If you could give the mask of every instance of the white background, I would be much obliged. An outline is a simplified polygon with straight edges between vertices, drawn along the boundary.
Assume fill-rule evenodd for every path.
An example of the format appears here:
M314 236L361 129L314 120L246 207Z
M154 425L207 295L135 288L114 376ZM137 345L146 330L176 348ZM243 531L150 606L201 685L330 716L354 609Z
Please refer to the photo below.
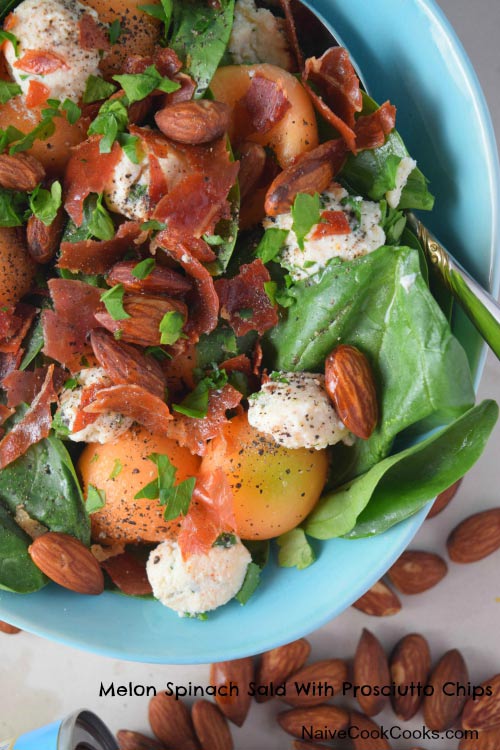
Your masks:
M208 680L208 666L150 666L116 661L77 651L24 633L11 637L0 634L0 739L21 733L50 722L80 707L92 708L114 730L125 728L147 731L147 700L140 698L98 698L100 682L154 684L159 690L168 682L203 684ZM481 562L467 566L450 565L449 574L437 587L419 596L403 598L403 610L396 616L383 619L371 618L351 609L311 636L312 658L352 657L362 628L367 626L380 638L389 651L406 632L421 632L429 639L434 661L446 650L456 647L462 650L470 670L471 681L478 683L500 671L500 552ZM496 0L441 0L440 4L452 22L472 60L484 89L500 142L500 51L500 3ZM410 547L439 552L445 556L445 541L450 529L471 512L500 504L499 485L500 428L498 426L483 457L466 478L452 505L440 516L426 522ZM253 705L245 727L233 730L236 750L276 750L290 747L289 739L276 726L274 716L284 705L274 702L265 706ZM478 396L500 399L500 366L490 355ZM399 750L419 745L430 750L453 750L457 742L422 741L396 743ZM376 718L389 726L395 719L388 711ZM417 729L422 723L418 716L409 726Z

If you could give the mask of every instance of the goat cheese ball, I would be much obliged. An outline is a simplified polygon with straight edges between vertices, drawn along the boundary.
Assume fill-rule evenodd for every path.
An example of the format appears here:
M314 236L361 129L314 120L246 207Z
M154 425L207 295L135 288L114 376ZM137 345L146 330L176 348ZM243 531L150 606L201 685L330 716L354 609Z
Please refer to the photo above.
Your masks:
M194 554L184 561L178 543L173 540L164 541L150 553L147 564L147 575L155 597L164 605L174 610L181 616L200 614L214 609L225 604L237 594L243 583L248 566L251 561L251 554L236 536L235 543L230 546L214 546L205 554Z
M109 412L97 415L95 420L76 432L73 431L77 415L81 408L82 398L85 389L96 384L102 388L112 386L112 382L107 376L103 368L97 367L84 369L73 376L78 385L74 389L66 388L61 393L59 407L55 417L57 425L67 429L70 433L66 436L72 441L104 444L113 441L129 429L133 423L132 419L116 412Z
M268 63L276 65L289 71L293 69L293 59L289 50L284 23L283 19L278 18L266 9L256 7L254 0L237 0L234 13L234 22L228 48L234 63L239 64Z
M288 269L292 278L296 281L310 278L324 268L330 260L336 257L345 260L350 260L369 253L384 245L385 241L385 233L380 224L382 216L379 203L364 200L359 197L350 197L347 191L339 185L333 185L320 196L322 216L325 212L343 212L350 227L350 233L317 235L317 229L321 227L321 223L314 225L305 237L303 250L299 247L296 235L292 228L293 220L291 211L274 217L266 217L263 222L264 229L277 228L289 231L279 258L282 265Z
M21 88L24 95L28 94L31 82L38 82L49 90L48 98L63 100L67 98L77 102L84 92L89 75L100 75L99 70L100 55L98 49L85 50L81 47L79 22L85 14L90 15L97 23L98 17L96 12L75 0L25 0L12 11L12 31L18 40L18 57L12 43L5 43L4 52L12 77Z
M122 155L114 169L113 174L104 191L104 197L107 207L112 211L120 214L131 220L143 222L148 219L151 211L150 198L151 174L149 157L144 151L139 154L139 164L133 163L122 149ZM163 157L156 156L156 162L164 176L170 190L186 173L186 166L174 147L165 145L165 153Z
M248 422L257 430L268 435L277 443L291 449L306 448L320 450L341 441L352 445L352 436L340 419L325 389L325 380L323 375L303 372L291 373L275 373L268 382L263 383L260 391L249 399Z
M385 195L388 205L395 210L399 205L401 198L402 191L406 185L410 175L417 165L416 161L410 157L403 157L397 166L395 178L395 187L391 190L387 191Z

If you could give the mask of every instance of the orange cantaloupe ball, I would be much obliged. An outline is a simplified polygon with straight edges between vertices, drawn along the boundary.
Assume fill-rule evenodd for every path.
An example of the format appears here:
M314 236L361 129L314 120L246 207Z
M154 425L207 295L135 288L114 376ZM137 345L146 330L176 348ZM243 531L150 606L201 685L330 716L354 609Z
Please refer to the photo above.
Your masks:
M72 125L63 117L55 117L53 121L55 126L55 132L46 140L36 140L31 148L26 153L31 154L41 162L49 177L62 177L70 157L70 149L87 138L86 127L89 123L78 122ZM31 132L41 120L41 111L45 106L31 109L27 108L23 96L18 96L0 106L0 129L5 129L10 125L25 133Z
M19 228L3 227L0 230L0 307L7 306L15 304L26 294L30 291L36 270L36 264L28 254L22 232Z
M178 522L168 522L163 519L164 509L157 500L135 499L135 495L158 476L157 466L147 457L154 453L166 455L177 469L176 483L198 474L200 458L191 454L188 449L181 447L172 439L152 434L141 428L133 428L115 440L105 444L91 443L86 446L79 459L78 468L83 481L85 497L91 484L105 495L105 504L103 508L91 514L92 539L102 544L125 543L158 542L178 533Z
M245 413L235 417L226 424L221 434L212 441L210 448L202 462L201 473L214 471L218 466L223 470L232 489L237 532L240 537L248 540L269 539L285 533L300 524L317 503L326 481L328 466L328 456L325 450L305 449L289 449L277 444L273 440L250 425Z
M155 45L159 40L161 25L159 20L138 9L138 5L143 4L134 0L81 0L84 4L94 9L102 22L110 24L117 19L120 23L121 33L116 43L104 56L100 64L101 71L106 78L110 78L114 74L123 72L123 64L126 58L131 55L141 55L146 56L152 54ZM160 0L148 0L145 4L162 6Z

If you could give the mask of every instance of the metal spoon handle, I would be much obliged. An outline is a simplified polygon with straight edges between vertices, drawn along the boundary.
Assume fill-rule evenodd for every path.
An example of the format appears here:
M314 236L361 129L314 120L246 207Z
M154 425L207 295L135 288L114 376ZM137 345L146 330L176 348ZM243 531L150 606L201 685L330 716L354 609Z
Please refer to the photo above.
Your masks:
M468 273L457 261L452 258L444 248L414 214L410 212L407 215L409 226L418 237L429 260L447 287L464 310L481 335L500 361L500 306L491 295L486 292Z

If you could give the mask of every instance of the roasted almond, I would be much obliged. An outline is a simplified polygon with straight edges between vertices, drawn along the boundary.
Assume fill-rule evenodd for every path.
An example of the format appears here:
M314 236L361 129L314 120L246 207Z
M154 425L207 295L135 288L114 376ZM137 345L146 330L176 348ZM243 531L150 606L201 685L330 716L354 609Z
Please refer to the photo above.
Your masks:
M364 595L354 602L352 606L357 609L368 615L379 617L391 616L397 614L401 609L402 605L397 595L382 581L377 581Z
M348 668L346 662L340 659L328 659L315 662L303 668L288 678L285 688L286 694L282 698L285 702L296 707L304 707L317 705L334 697L341 689L348 676Z
M471 563L483 559L500 548L500 508L493 508L470 516L457 525L449 536L447 542L448 553L452 561L458 563Z
M220 102L203 99L186 101L168 105L155 114L155 122L162 133L172 140L182 143L192 145L207 143L220 137L227 132L229 126L231 110L227 104Z
M37 159L30 155L25 153L18 153L13 155L5 154L0 154L0 187L7 189L30 192L34 190L37 186L45 178L45 171L42 165Z
M238 175L238 179L240 190L240 195L242 200L246 197L255 186L262 175L266 164L266 152L262 145L249 141L245 141L240 147L239 151L240 163L240 167Z
M166 314L173 311L180 313L186 321L187 309L185 305L177 300L170 300L164 297L154 296L125 294L123 298L123 307L129 318L115 321L110 314L103 307L94 315L99 323L122 341L141 346L152 346L161 344L160 324Z
M18 634L22 630L4 621L0 621L0 632L5 633L3 634L13 635Z
M409 595L421 593L437 585L449 571L446 563L438 554L422 551L406 550L389 570L387 574L391 582L401 593Z
M132 272L137 265L137 261L121 261L113 266L107 277L108 283L112 285L122 284L126 291L150 294L164 294L168 296L178 296L188 292L193 288L190 279L171 269L163 266L155 266L151 272L144 278L140 279L134 276Z
M427 520L436 516L444 510L455 496L462 482L462 479L460 479L444 491L437 496L427 516Z
M210 676L210 684L215 685L219 688L226 687L227 695L220 695L220 690L217 691L216 702L223 714L231 721L238 726L242 726L245 720L250 707L251 699L249 692L249 685L253 681L254 669L253 660L250 656L242 659L215 663L211 665ZM231 687L237 687L231 691Z
M431 656L428 644L425 638L418 634L409 634L401 639L397 644L391 656L389 664L391 678L397 688L406 688L407 694L403 695L396 694L391 698L394 711L398 717L405 721L410 720L417 712L423 700L423 694L419 694L418 689L412 690L412 685L424 687L427 683L431 665Z
M491 695L484 694L481 697L471 698L466 702L462 716L462 727L465 729L488 730L496 728L500 728L500 674L498 674L483 682L480 686L486 691L491 692Z
M388 662L384 649L378 639L368 630L364 628L357 647L354 659L354 685L372 687L372 695L366 695L358 694L357 699L363 712L369 716L377 715L384 707L388 699L385 695L373 695L373 688L390 683L390 678Z
M198 750L199 746L196 737L192 721L188 709L183 702L161 691L150 700L148 713L150 726L156 737L168 747L177 748L184 750Z
M390 750L391 747L387 740L381 736L381 727L366 716L358 712L351 712L350 717L351 737L353 750Z
M131 345L116 341L112 335L103 329L94 329L91 333L90 339L94 354L98 362L115 385L129 383L141 386L151 393L163 399L165 392L166 380L159 362L151 356L146 355L139 349Z
M495 729L487 730L483 730L478 733L477 739L467 738L462 739L458 746L460 750L499 750L500 746L500 726Z
M64 212L60 210L51 224L47 226L38 218L33 214L27 222L27 248L30 255L37 263L42 264L50 262L58 250L64 225Z
M467 667L461 654L456 648L445 653L434 668L427 684L433 688L433 694L425 697L423 703L424 722L429 729L441 732L453 726L461 711L466 700L465 696L456 695L456 691L452 688L456 685L466 685L469 678ZM451 684L451 689L445 692L444 687L447 682Z
M219 709L215 704L205 700L200 700L193 705L192 712L192 718L196 733L201 746L202 750L233 750L233 742L230 730L227 721Z
M268 692L266 695L264 689L259 691L256 696L256 701L260 703L267 701L272 697L270 687L281 685L292 674L301 668L305 663L310 653L311 647L309 642L303 638L291 643L269 650L261 655L256 674L256 680L258 688L268 688Z
M117 734L117 739L120 750L166 750L163 744L152 738L140 733L128 730L119 730Z
M90 551L81 541L67 534L56 532L47 532L33 541L28 550L34 563L48 578L62 586L76 592L84 594L95 595L102 593L104 586L103 574L99 564Z
M265 201L265 211L268 216L275 216L289 211L298 193L312 194L323 192L331 183L335 174L341 168L347 152L340 138L322 144L304 154L295 162L280 173L273 181L267 191Z
M332 705L322 704L323 705L305 708L295 708L278 714L277 721L285 732L301 739L310 739L304 732L304 728L311 733L311 739L315 738L319 731L325 732L325 727L332 732L345 729L349 726L349 715L347 711ZM321 739L326 739L323 735Z
M365 355L355 347L347 345L339 345L327 356L325 364L325 388L333 403L340 419L353 434L363 439L368 439L375 428L378 420L378 408L375 384L371 368Z

